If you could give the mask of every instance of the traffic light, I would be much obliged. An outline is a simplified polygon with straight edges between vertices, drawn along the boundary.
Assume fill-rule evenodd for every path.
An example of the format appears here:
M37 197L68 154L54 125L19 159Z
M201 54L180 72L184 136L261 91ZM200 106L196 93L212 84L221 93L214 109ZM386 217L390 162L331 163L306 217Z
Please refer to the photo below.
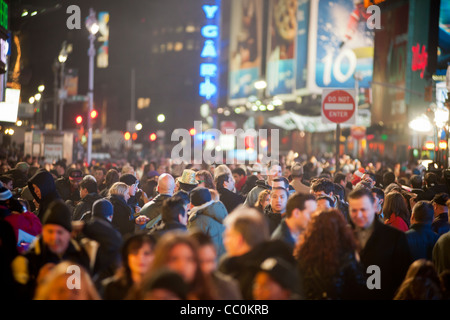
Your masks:
M124 139L127 141L129 141L131 137L131 136L130 132L125 132L124 135Z
M133 142L134 141L137 140L138 136L136 132L134 132L131 137L132 137Z
M96 119L98 115L98 112L96 110L92 110L90 114L91 119Z
M152 142L156 140L157 138L157 137L156 133L151 133L149 137L150 141L152 141Z
M76 124L82 124L83 120L83 117L80 115L78 115L75 120Z

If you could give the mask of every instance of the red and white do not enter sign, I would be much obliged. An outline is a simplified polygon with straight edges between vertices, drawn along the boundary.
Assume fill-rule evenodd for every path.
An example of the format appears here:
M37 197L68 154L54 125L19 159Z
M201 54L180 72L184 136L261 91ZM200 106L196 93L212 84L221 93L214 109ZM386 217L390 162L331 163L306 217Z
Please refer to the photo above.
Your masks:
M343 123L355 123L356 105L354 95L355 94L354 90L344 89L336 89L332 90L324 90L322 97L322 116L323 122L328 122L340 124Z

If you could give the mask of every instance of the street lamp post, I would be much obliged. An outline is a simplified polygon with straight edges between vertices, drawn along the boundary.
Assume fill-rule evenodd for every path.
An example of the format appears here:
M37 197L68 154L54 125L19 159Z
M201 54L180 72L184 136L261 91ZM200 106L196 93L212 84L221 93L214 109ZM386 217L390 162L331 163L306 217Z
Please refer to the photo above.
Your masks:
M66 43L66 41L64 41L60 52L58 58L58 60L60 64L60 82L59 103L59 115L58 128L61 132L63 129L63 111L64 99L63 95L64 89L64 71L65 63L68 57L70 50Z
M94 97L93 91L94 87L94 66L95 48L94 43L96 36L96 34L99 30L99 26L96 17L96 13L91 7L89 16L86 21L86 26L90 34L89 35L90 46L88 51L89 61L89 85L88 89L89 109L87 119L88 132L87 147L87 162L89 166L91 162L92 152L92 125L91 112L93 111Z

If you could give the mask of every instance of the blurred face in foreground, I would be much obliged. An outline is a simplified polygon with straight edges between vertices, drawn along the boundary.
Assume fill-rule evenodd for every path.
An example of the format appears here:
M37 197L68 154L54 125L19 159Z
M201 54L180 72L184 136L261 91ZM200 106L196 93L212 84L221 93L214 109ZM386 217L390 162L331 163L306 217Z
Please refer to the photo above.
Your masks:
M194 279L196 271L197 265L195 259L194 253L191 248L191 247L183 243L181 243L174 246L171 251L168 260L167 265L170 269L179 273L187 283L191 283Z
M374 219L375 215L376 207L374 202L373 204L368 196L364 196L358 199L353 199L349 198L349 211L350 217L354 224L358 227L364 229L368 228L372 223Z
M42 226L42 236L44 244L47 245L51 252L55 254L60 255L64 253L68 247L71 236L70 232L61 226L54 224L47 224Z
M205 245L201 247L198 251L200 262L200 266L204 274L211 274L217 268L216 259L216 253L214 245Z
M132 273L140 274L142 275L146 273L150 268L154 258L154 253L152 248L149 243L144 243L141 248L135 251L128 254L128 261L129 267Z

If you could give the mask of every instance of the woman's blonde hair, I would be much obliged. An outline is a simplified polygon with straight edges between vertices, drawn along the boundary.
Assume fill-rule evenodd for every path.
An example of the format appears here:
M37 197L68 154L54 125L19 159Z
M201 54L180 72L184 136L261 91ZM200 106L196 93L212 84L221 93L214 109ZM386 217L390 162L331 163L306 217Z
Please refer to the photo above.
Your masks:
M109 195L118 195L125 196L125 195L128 191L129 186L126 184L122 182L116 182L110 187L109 191Z
M83 290L86 294L86 300L102 300L90 276L85 268L77 264L70 261L62 261L50 270L39 283L35 291L34 300L50 300L50 297L53 290L55 290L54 286L57 280L63 277L67 279L72 276L69 268L74 266L79 268L80 272L80 288L70 289L72 288L67 287L67 290Z

